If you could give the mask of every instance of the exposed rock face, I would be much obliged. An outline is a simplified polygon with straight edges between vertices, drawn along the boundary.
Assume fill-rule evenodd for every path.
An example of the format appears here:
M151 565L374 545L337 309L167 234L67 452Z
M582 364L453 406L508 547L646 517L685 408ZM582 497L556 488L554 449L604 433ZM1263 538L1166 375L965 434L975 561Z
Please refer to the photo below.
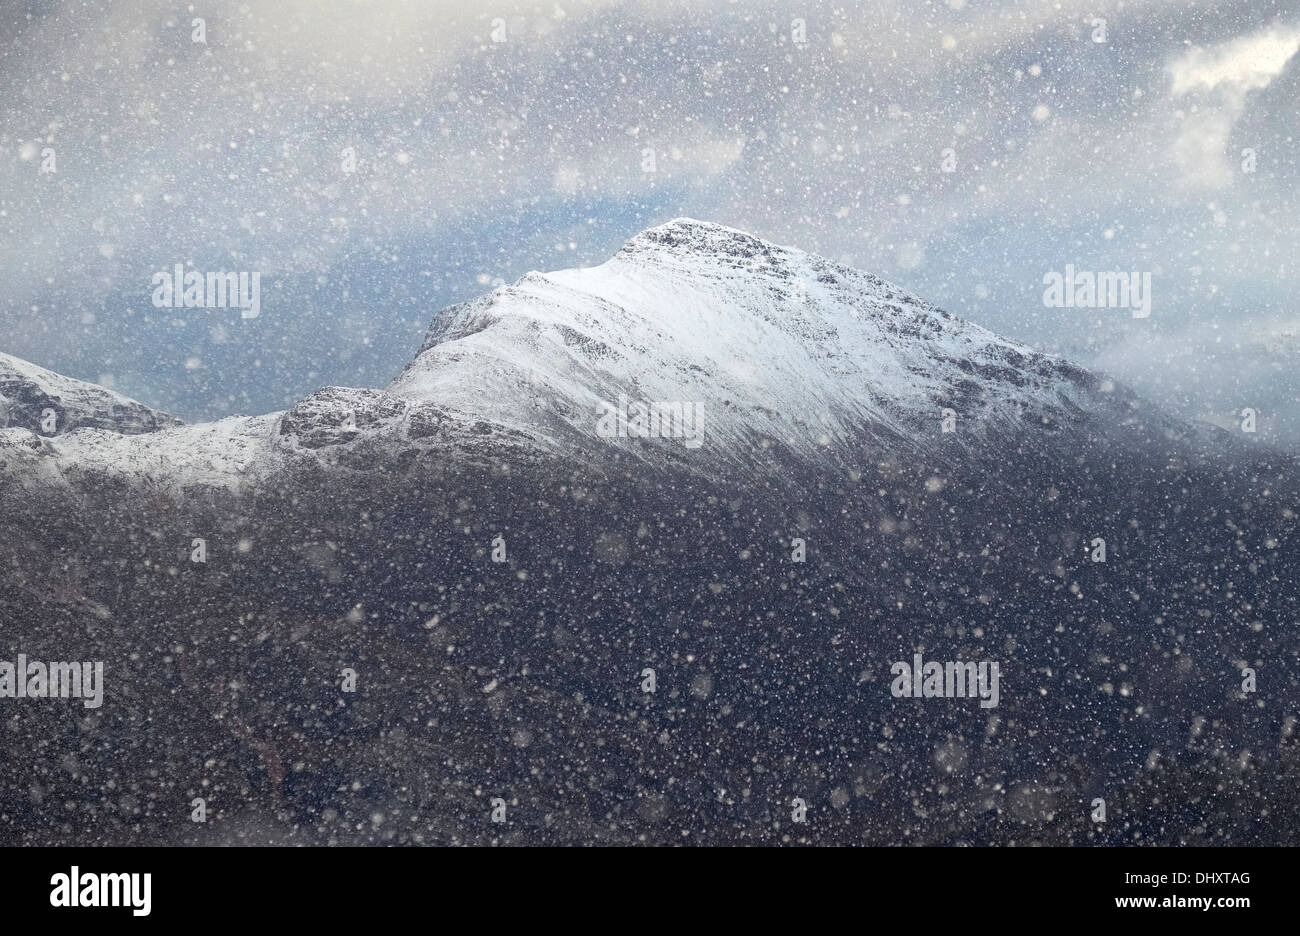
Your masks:
M46 435L62 434L78 428L94 428L128 435L146 433L181 424L180 420L99 386L65 377L0 352L0 428L23 428Z

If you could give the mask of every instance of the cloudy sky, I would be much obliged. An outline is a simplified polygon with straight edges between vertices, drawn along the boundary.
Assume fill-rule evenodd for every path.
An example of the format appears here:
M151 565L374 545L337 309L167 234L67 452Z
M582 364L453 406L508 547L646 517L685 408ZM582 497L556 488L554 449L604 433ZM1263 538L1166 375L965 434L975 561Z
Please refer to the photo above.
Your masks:
M637 231L680 215L716 221L872 271L997 332L1102 368L1188 416L1221 419L1252 406L1267 437L1300 449L1300 165L1300 0L865 0L858 2L675 0L468 4L435 0L0 1L0 350L115 389L190 420L281 409L322 385L383 386L409 361L436 310L526 273L600 263ZM237 310L154 308L151 277L181 262L196 270L260 271L263 314L244 320ZM1152 314L1043 306L1043 275L1066 268L1151 272Z

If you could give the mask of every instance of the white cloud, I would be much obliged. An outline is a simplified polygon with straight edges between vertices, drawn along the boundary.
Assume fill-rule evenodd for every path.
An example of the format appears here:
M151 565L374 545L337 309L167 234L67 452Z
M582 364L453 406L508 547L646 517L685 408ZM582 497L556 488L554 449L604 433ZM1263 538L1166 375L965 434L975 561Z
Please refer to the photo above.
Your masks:
M1300 49L1300 29L1280 29L1274 28L1238 38L1215 46L1192 48L1167 66L1171 79L1171 96L1180 109L1180 125L1173 151L1183 184L1190 187L1221 188L1231 183L1234 173L1234 162L1228 151L1233 127L1245 111L1249 92L1267 87Z
M1167 67L1172 76L1172 92L1176 97L1197 90L1211 90L1223 86L1239 93L1265 87L1277 76L1300 47L1300 29L1272 29L1210 47L1195 47Z

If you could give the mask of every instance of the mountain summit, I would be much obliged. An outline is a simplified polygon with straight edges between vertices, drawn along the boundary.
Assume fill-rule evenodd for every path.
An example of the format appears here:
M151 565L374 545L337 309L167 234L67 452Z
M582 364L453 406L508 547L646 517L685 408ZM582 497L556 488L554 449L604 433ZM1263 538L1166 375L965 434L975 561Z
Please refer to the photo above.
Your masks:
M702 404L706 422L702 459L730 461L757 446L779 445L804 458L822 459L829 450L868 442L906 452L940 443L946 411L965 439L1080 422L1089 416L1113 420L1130 418L1139 404L1133 396L1079 366L1010 341L951 315L885 281L797 249L778 246L725 226L682 218L638 234L607 262L597 267L528 274L513 284L445 310L436 317L418 356L388 390L403 399L430 401L530 434L544 444L571 448L575 441L590 440L600 407L618 399ZM648 458L646 445L630 448Z
M526 274L519 281L438 312L416 357L386 390L324 388L282 414L187 426L86 384L76 384L85 400L51 443L56 463L155 480L238 486L303 459L362 468L406 451L488 463L514 457L561 457L590 465L626 458L652 465L673 463L712 477L791 459L806 465L946 452L949 456L1020 440L1025 435L1111 431L1175 433L1183 430L1105 378L956 318L878 277L720 225L682 218L640 233L599 267ZM23 395L30 409L50 394ZM145 439L122 437L121 432L156 432Z

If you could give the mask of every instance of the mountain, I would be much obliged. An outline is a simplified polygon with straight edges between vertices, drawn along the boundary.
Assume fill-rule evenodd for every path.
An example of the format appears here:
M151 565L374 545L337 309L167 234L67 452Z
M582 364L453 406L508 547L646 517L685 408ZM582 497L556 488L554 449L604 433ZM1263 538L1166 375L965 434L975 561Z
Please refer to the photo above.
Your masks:
M54 446L70 470L87 469L141 478L232 485L273 473L304 456L330 464L365 466L399 448L418 456L435 451L482 459L517 450L600 466L612 453L653 464L669 463L706 474L748 472L781 456L820 468L853 461L864 444L881 453L964 452L1021 438L1027 425L1037 434L1092 428L1142 433L1195 434L1102 376L966 323L876 277L715 224L681 218L636 236L609 262L594 268L534 274L437 315L416 358L385 391L326 387L283 414L182 427L156 438L134 440L82 434ZM616 409L621 397L631 409L663 401L698 412L698 438L660 446L624 432L603 438L598 430L603 405ZM69 423L126 433L122 422L82 420ZM162 417L141 423L140 432L177 424Z
M609 262L591 269L529 274L515 284L442 312L435 320L420 353L389 390L408 399L434 400L541 437L541 443L568 451L591 444L594 417L606 400L701 402L709 436L700 454L741 467L744 453L761 444L780 445L803 460L823 464L835 451L867 439L890 451L927 451L940 442L943 409L949 408L963 425L953 442L1021 432L1025 425L1052 430L1090 416L1119 422L1133 417L1141 403L1120 387L1071 363L1007 340L959 319L871 275L716 224L680 219L637 235ZM655 451L628 439L622 445L645 458Z
M78 428L93 428L124 434L139 434L181 424L180 420L96 385L65 377L0 352L0 428L21 427L46 435L68 432Z
M1297 460L1218 429L1185 425L1099 373L997 337L872 276L717 225L682 218L638 235L601 267L538 274L438 313L418 354L386 390L325 387L281 413L127 434L119 424L80 425L46 438L23 427L0 429L0 614L10 658L105 661L105 704L92 712L66 700L1 699L11 757L0 768L0 840L8 842L339 843L1282 843L1295 831L1275 819L1295 804L1300 666L1292 624L1300 612ZM925 660L997 662L1000 699L897 697L895 665ZM208 823L188 821L193 798L207 800ZM808 822L791 822L793 798L808 804ZM1096 798L1107 801L1108 822L1092 820ZM498 797L510 818L490 821Z

